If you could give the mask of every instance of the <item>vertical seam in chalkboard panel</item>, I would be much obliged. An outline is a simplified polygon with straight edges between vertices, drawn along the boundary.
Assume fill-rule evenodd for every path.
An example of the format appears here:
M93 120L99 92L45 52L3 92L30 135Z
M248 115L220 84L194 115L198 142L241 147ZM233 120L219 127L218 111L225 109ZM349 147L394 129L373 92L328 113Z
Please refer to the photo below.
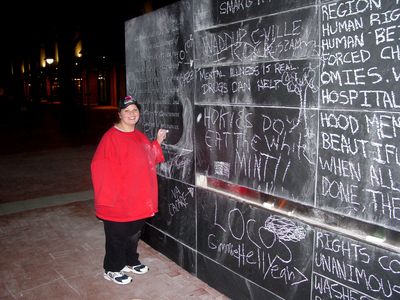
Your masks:
M317 127L316 148L316 156L315 175L314 186L315 184L314 191L314 200L313 198L314 207L317 207L317 198L318 178L318 169L319 171L318 165L319 159L318 161L319 155L319 136L320 128L319 130L320 118L320 98L321 90L322 89L318 88L317 103ZM321 24L321 2L319 6L318 4L317 18L318 32L318 45L321 45L321 32L320 28ZM321 47L319 47L319 61L318 74L318 78L320 81L321 69L321 62L322 64L321 55Z

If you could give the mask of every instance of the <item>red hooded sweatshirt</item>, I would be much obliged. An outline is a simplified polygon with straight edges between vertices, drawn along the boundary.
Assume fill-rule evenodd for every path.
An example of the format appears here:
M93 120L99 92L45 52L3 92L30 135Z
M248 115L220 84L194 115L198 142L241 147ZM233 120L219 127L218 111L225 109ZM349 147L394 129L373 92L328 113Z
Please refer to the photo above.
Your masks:
M97 148L91 163L91 170L94 192L96 216L101 219L118 222L127 222L142 219L153 216L158 210L158 189L156 169L156 164L164 161L164 157L162 152L162 148L156 140L150 141L143 133L136 129L132 132L123 132L112 126L103 136Z

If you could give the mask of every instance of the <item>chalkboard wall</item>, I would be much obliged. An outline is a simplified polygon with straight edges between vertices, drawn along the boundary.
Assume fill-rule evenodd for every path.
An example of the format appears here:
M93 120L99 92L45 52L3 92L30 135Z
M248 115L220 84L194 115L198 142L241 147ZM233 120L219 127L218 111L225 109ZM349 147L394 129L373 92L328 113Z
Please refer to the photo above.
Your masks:
M160 126L169 130L167 141L162 145L166 160L159 168L159 214L148 223L143 239L187 270L234 299L400 299L400 244L400 95L400 0L242 0L185 0L125 22L127 91L143 104L140 128L152 139ZM258 195L254 198L239 196L230 190L218 188L225 185L243 188ZM285 201L285 205L262 206L263 202ZM382 244L367 238L370 234L387 240Z
M313 206L319 209L361 220L400 232L400 113L399 86L400 72L399 20L398 13L400 6L399 1L369 0L349 1L228 1L200 1L194 12L194 35L196 76L195 113L197 172L279 197Z
M400 5L399 1L382 1L356 1L352 2L336 1L322 5L320 9L321 62L320 89L320 118L318 177L317 188L318 192L317 206L332 211L368 221L400 231L400 157L398 152L400 127L399 70L399 21L397 16Z
M193 113L193 84L194 80L193 59L192 7L190 1L182 1L164 9L127 21L125 25L126 70L127 78L127 92L139 101L143 107L141 114L140 127L150 138L154 138L158 128L164 128L169 130L164 153L168 161L158 171L165 176L193 184L194 180Z
M317 117L314 111L305 111L304 116L308 121L307 125L297 122L300 111L296 109L282 109L274 107L216 106L196 106L196 154L197 160L196 171L203 174L259 190L266 193L277 195L313 206L317 139Z
M246 203L234 200L210 191L197 188L198 212L197 216L198 228L198 251L214 261L242 277L235 279L249 288L238 291L236 286L227 282L222 283L207 270L207 266L200 266L200 275L204 280L229 291L228 295L235 299L400 299L400 255L347 237L341 234L330 232L278 214L269 212ZM253 290L259 292L257 288L249 284L249 281L268 290L262 297L252 297ZM210 264L201 260L199 264ZM220 274L224 272L212 270Z
M281 216L264 211L240 202L229 201L224 197L198 188L199 209L198 214L198 233L202 238L198 242L198 251L236 273L240 274L249 280L265 288L273 294L279 295L285 299L309 299L310 291L311 265L310 256L303 253L312 253L313 241L313 232L309 226Z

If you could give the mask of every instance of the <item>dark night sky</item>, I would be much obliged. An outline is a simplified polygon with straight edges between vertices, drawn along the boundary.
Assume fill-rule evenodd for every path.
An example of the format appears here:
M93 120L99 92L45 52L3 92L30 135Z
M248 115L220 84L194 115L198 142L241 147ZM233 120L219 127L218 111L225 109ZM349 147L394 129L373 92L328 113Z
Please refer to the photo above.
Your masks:
M26 3L17 1L8 5L7 9L3 8L0 20L0 36L1 40L0 53L2 62L7 63L14 56L20 56L17 54L29 52L29 48L33 45L37 45L39 41L52 40L62 32L75 30L84 34L89 34L93 37L104 43L110 43L109 47L117 41L123 40L124 31L123 30L125 21L144 13L143 5L146 0L118 1L109 1L108 4L93 5L90 7L83 7L91 4L87 3L66 1L53 1L48 4L41 2L30 2ZM152 3L153 10L175 2L177 0L153 0Z

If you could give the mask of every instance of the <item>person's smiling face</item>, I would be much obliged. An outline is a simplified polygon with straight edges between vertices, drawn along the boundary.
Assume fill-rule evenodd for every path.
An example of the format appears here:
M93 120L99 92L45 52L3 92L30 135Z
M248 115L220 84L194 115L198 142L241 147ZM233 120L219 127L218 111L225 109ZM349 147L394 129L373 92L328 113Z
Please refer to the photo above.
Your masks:
M139 120L140 114L140 112L138 108L135 104L132 104L130 105L124 109L122 109L119 113L122 124L128 127L134 127Z

